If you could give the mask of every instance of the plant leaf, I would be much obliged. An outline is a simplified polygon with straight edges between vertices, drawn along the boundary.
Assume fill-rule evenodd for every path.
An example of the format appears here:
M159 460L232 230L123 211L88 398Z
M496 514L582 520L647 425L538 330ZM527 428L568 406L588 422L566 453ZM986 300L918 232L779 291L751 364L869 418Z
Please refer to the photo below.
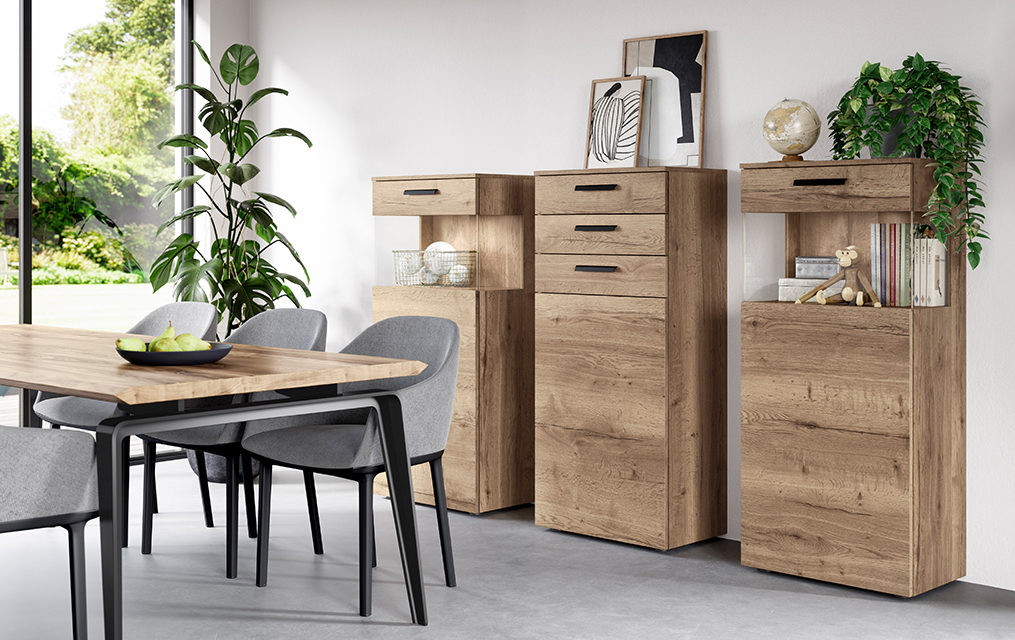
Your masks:
M879 72L880 76L883 81L888 81L892 76L893 71L889 68L884 66L879 66Z
M192 259L197 249L197 244L194 240L192 234L183 234L177 235L155 260L150 271L150 280L154 291L157 291L175 276L181 262Z
M221 172L229 178L235 185L241 185L247 182L256 176L261 171L257 166L248 163L240 165L229 163L221 166Z
M280 88L270 87L261 89L253 93L247 103L247 108L249 108L264 97L270 94L275 93L281 94L286 96L290 95L288 91Z
M212 159L203 156L191 155L183 158L184 162L193 165L209 174L215 174L220 166L218 162Z
M161 150L165 147L186 147L208 149L207 144L202 140L191 134L180 134L165 139L156 144L156 148Z
M258 192L254 191L255 195L270 203L278 205L283 207L290 211L293 216L295 216L297 212L293 206L285 200L276 195L264 192Z
M212 210L208 205L197 205L181 212L168 221L160 225L156 233L156 236L160 235L165 229L173 225L177 222L185 219L192 218L204 212Z
M916 71L923 71L926 67L926 63L923 57L917 52L913 57L913 69Z
M201 46L196 40L192 40L192 43L195 47L206 64L211 65L209 57L205 51Z
M250 45L233 44L225 51L220 62L220 73L225 84L230 85L238 79L241 85L248 85L253 81L259 71L259 63L256 52Z
M191 90L199 95L208 102L218 102L217 98L212 91L202 86L191 83L177 84L174 90L178 91L187 89Z
M258 133L256 125L252 120L245 119L238 121L233 141L237 153L242 157L256 144L258 137Z
M278 137L296 137L304 141L308 147L312 147L312 142L305 135L300 132L290 128L278 128L269 133L264 136L265 138Z

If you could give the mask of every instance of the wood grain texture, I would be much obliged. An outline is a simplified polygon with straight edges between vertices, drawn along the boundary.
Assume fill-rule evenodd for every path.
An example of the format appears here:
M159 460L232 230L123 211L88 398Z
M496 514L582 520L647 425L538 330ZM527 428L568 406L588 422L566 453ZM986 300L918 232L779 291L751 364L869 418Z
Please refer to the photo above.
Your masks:
M479 203L478 214L482 216L533 216L533 176L514 175L510 176L496 175L480 175L478 185L478 193Z
M457 216L433 215L420 217L419 221L420 237L419 249L424 249L434 242L440 241L447 242L459 251L478 251L478 225L476 216Z
M770 167L763 169L746 169L741 172L741 208L743 212L764 213L816 212L821 211L909 211L913 209L912 182L912 164L860 164L825 166L812 166L808 161L789 167ZM845 184L836 185L794 184L797 180L819 180L824 179L845 179Z
M854 245L859 249L860 258L857 264L867 274L871 274L870 225L876 223L909 223L913 221L910 212L875 212L840 212L787 214L786 219L786 255L787 277L795 277L795 260L797 256L834 256L836 250ZM790 242L791 236L795 241Z
M726 388L727 384L726 249L726 175L724 171L702 172L674 172L669 173L668 280L672 283L667 301L668 456L669 546L674 547L727 533L727 435Z
M455 400L448 440L443 460L447 499L449 508L471 512L478 512L479 496L478 445L477 421L479 412L477 323L478 313L478 293L472 289L466 289L381 286L373 288L373 321L404 315L418 315L448 318L457 323L460 331L460 356ZM423 465L413 470L413 482L418 501L433 504L433 497L428 468ZM385 479L381 478L377 487L386 488Z
M633 173L602 170L575 174L540 176L535 185L535 205L539 215L556 214L620 213L666 213L666 172L645 172ZM607 191L575 191L575 185L592 185L597 184L616 184L616 189Z
M115 351L115 340L128 334L33 325L1 325L0 330L0 383L13 387L45 391L117 403L139 404L286 389L417 374L425 368L425 364L413 361L234 344L225 359L213 364L173 367L147 367L126 363Z
M666 255L666 215L643 214L639 215L571 215L539 216L536 222L536 253L577 254L648 255ZM589 225L616 225L613 231L598 231L578 230L577 227Z
M667 258L659 256L574 255L539 254L536 258L536 291L548 293L571 293L601 295L652 297L665 297L667 293ZM616 268L615 272L596 272L576 271L575 266L603 266Z
M536 524L659 548L668 548L666 477L666 326L665 301L652 299L536 294L535 332L538 361L535 376L536 400Z
M477 215L477 180L473 178L459 179L426 179L391 181L373 181L373 216ZM404 190L419 190L422 189L436 189L437 193L430 195L406 195Z

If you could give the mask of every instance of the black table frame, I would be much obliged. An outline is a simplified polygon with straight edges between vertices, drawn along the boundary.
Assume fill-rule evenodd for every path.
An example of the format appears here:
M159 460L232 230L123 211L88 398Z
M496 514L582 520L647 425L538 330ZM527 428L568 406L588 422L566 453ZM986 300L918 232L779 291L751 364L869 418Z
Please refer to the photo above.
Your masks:
M119 404L119 408L128 415L103 420L96 430L103 606L106 640L123 640L122 569L121 547L123 486L120 471L123 460L123 442L130 436L235 422L313 414L355 408L373 408L378 414L382 449L412 619L415 624L427 625L427 618L410 465L403 425L401 404L397 396L391 392L339 395L336 385L278 391L291 398L196 409L183 409L183 400L135 405Z

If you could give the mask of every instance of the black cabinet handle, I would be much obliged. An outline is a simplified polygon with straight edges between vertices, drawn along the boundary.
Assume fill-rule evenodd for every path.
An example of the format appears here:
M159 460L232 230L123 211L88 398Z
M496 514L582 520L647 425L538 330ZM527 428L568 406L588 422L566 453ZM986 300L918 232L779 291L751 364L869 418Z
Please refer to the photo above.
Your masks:
M614 191L619 186L616 184L588 184L586 185L576 185L574 188L575 191Z
M434 188L432 189L408 189L404 190L403 194L408 196L413 195L434 195L438 193L438 189Z
M575 225L575 231L594 232L611 232L616 230L617 225Z
M838 186L845 185L847 181L847 178L814 178L812 179L794 179L793 186Z
M617 270L617 266L606 266L584 265L576 265L574 270L577 272L603 272L605 273L609 272L611 273Z

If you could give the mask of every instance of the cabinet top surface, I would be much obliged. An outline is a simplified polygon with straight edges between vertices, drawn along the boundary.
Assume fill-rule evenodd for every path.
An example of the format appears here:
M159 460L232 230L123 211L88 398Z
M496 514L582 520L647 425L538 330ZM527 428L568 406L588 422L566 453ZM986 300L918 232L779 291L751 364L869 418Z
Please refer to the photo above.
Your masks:
M419 180L464 179L472 179L486 177L511 178L532 178L532 175L512 174L469 173L469 174L420 175L400 176L390 176L372 177L373 182Z
M830 167L844 166L885 165L907 164L914 165L926 165L932 161L925 158L880 158L878 159L860 159L848 160L806 161L785 162L779 161L755 163L741 163L740 169L789 168Z
M574 175L595 174L651 173L660 172L691 172L726 173L726 169L714 169L691 167L677 167L656 166L650 167L600 168L589 169L557 170L535 171L534 176Z

